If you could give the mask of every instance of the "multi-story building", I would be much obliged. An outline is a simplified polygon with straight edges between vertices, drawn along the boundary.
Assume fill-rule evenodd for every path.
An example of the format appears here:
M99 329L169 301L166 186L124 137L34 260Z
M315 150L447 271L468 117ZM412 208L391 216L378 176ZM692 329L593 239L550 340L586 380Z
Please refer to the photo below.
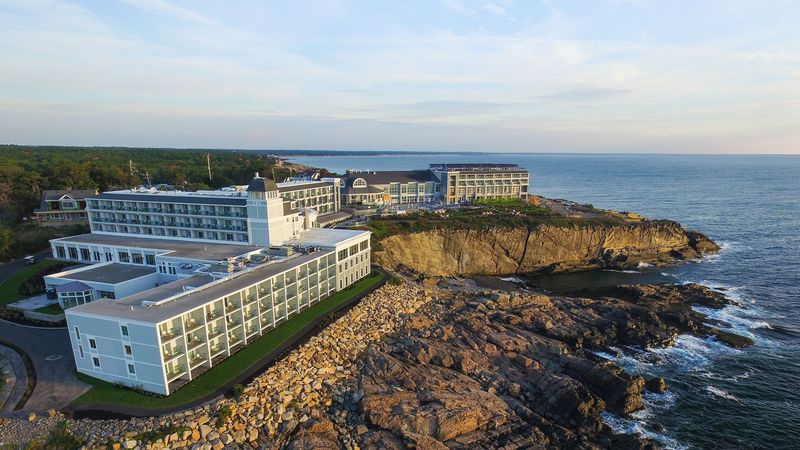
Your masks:
M252 186L238 186L212 191L160 191L153 188L105 192L87 200L87 208L93 233L152 236L157 238L186 239L202 242L256 243L260 245L264 243L259 237L267 230L258 214L259 208L251 209L251 205L258 204L271 210L270 217L278 217L278 209L283 211L279 222L273 221L273 238L270 244L278 244L296 232L289 229L298 227L282 222L299 222L301 213L305 219L313 215L324 217L339 210L339 179L332 179L316 182L293 182L276 184L270 180L258 178L253 182L268 183L269 197L255 198Z
M528 196L529 172L515 164L431 164L429 170L434 173L441 184L441 192L446 203L458 203L464 201L473 201L482 199L515 198L526 200Z
M529 172L515 164L431 164L428 170L367 172L349 171L342 179L342 197L345 203L370 205L403 204L440 202L451 204L482 199L503 198L519 198L524 200L528 198Z
M52 253L56 258L95 265L47 276L45 282L64 308L78 371L98 378L167 395L280 324L370 273L370 233L365 231L317 228L317 208L338 209L338 197L325 185L294 183L290 187L257 177L245 189L185 193L146 190L108 192L89 200L91 234L51 240Z
M51 226L82 224L88 224L86 208L86 198L97 194L97 190L46 190L42 192L40 207L34 211L37 221L40 225Z

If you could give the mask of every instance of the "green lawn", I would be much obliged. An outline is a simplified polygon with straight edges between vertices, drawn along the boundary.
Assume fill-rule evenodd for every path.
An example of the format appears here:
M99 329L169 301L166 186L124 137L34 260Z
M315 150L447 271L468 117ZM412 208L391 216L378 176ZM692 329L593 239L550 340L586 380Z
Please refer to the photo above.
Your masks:
M64 313L63 309L57 304L52 304L54 305L50 305L34 310L36 312L53 315L59 315Z
M20 285L32 276L41 271L47 268L60 265L65 265L64 262L47 259L26 267L12 276L0 285L0 305L4 305L15 302L24 298L18 291Z
M374 273L343 291L339 292L308 309L263 336L221 363L167 397L152 397L114 386L113 384L82 374L77 375L80 380L94 386L88 391L74 401L72 405L101 404L126 405L154 409L180 406L197 400L214 392L262 360L265 355L282 343L292 337L313 320L330 312L336 307L380 282L383 277L383 273Z

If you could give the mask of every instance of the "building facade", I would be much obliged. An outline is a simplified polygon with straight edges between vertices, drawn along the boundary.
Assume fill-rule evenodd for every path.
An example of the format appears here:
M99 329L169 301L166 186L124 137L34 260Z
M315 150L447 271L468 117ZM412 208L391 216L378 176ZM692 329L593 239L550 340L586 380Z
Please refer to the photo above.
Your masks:
M343 192L342 196L347 204L361 204L368 205L391 204L428 203L434 202L441 197L440 184L432 172L424 170L414 171L394 171L366 172L350 171L342 178Z
M318 210L338 212L338 185L333 182L294 182L288 185L257 177L247 186L218 191L182 192L144 190L107 192L88 200L91 233L51 240L54 258L93 265L46 276L45 283L64 309L78 371L101 379L166 395L305 309L350 286L371 272L369 231L318 228Z
M515 164L431 164L429 170L435 174L441 185L441 190L445 203L455 203L485 199L496 199L519 198L523 200L528 200L529 172Z
M46 226L58 226L82 224L88 224L88 218L86 209L87 205L86 197L97 195L97 190L46 190L42 192L40 207L34 211L38 224Z
M428 170L368 172L349 171L342 179L342 199L344 203L352 205L372 205L439 203L454 204L489 199L512 198L527 199L530 180L529 172L515 164L431 164Z

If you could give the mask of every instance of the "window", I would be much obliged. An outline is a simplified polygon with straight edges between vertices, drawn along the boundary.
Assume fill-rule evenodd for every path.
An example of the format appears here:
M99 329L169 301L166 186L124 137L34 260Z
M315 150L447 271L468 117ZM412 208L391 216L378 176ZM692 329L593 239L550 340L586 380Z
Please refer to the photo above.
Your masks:
M66 253L65 248L61 246L57 246L56 249L56 254L58 258L65 259L66 257Z
M87 248L81 248L80 251L82 260L90 260L90 250Z
M119 251L118 254L120 263L121 262L126 263L130 262L130 258L128 252L124 251Z
M129 336L129 334L128 327L123 325L122 327L121 325L121 334L124 336Z
M124 351L126 356L132 356L132 347L129 345L124 345Z
M150 254L146 254L145 256L146 262L147 265L151 265L152 266L156 264L155 259L155 255Z
M367 187L367 185L366 181L362 178L357 178L353 183L353 187L356 188L363 188Z
M132 253L133 261L134 264L143 264L143 258L141 253Z
M77 326L75 327L74 328L76 336L77 339L80 340L80 332L78 327Z
M98 357L94 357L92 358L93 366L99 368L100 366L100 361Z
M135 374L135 368L133 364L128 364L127 366L129 375L130 374Z
M115 299L115 295L114 292L106 291L98 291L98 294L100 298L113 299Z
M77 249L73 247L69 247L68 249L69 255L69 259L77 260L78 258L78 254Z
M89 340L89 345L91 349L96 349L96 343L95 339L91 338Z
M83 349L83 347L79 345L79 349L80 357L83 359L85 357Z

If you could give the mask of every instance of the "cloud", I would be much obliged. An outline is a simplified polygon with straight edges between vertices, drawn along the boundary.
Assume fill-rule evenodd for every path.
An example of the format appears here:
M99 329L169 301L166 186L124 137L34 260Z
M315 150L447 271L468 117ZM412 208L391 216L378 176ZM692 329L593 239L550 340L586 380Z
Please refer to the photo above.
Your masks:
M630 94L632 91L627 89L605 88L596 88L585 87L581 88L574 88L550 94L538 96L537 98L546 100L572 102L587 102L606 100Z
M165 0L124 0L125 2L150 13L159 15L174 19L190 21L206 24L214 24L216 21L205 15L196 12L190 9L175 4Z

